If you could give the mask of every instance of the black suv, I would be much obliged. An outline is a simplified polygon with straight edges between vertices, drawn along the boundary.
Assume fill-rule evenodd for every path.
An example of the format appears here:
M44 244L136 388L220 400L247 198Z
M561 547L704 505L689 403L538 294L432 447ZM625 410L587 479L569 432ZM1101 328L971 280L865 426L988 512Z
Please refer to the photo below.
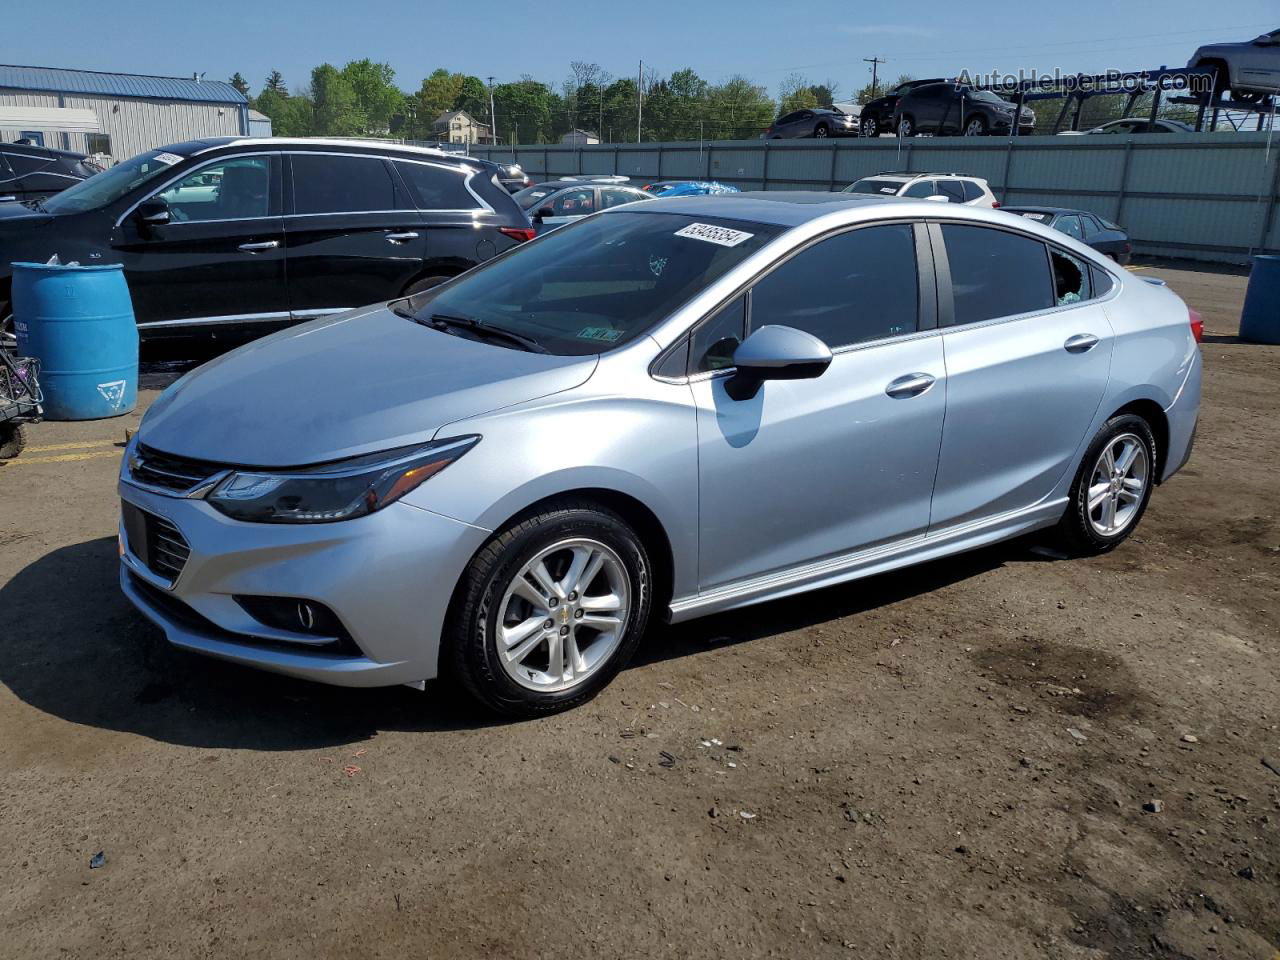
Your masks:
M895 111L895 129L900 137L910 137L918 134L981 136L991 134L1005 134L1009 132L1016 109L1014 104L989 91L976 89L951 82L941 82L917 87L899 98ZM1024 106L1019 119L1019 133L1032 132L1035 122L1034 111Z
M872 100L862 107L860 113L860 134L865 137L875 137L894 130L894 112L900 98L915 88L926 85L947 82L941 79L924 79L906 81L898 85L885 95Z
M102 167L82 154L23 143L0 143L0 201L24 201L48 197L64 190L102 171Z
M146 339L200 336L253 337L288 324L424 290L534 236L529 219L499 181L496 164L430 149L336 140L220 138L171 145L139 155L42 202L0 204L0 319L9 316L10 260L46 262L55 253L64 262L123 263L141 335Z

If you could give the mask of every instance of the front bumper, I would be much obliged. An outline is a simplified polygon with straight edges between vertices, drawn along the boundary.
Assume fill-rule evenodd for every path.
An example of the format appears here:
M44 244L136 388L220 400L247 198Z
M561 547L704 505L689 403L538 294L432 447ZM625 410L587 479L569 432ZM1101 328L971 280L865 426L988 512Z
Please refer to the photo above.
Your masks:
M190 556L172 583L152 572L131 549L123 523L120 530L120 580L123 593L180 648L300 678L344 686L382 686L429 680L437 675L440 640L452 592L470 559L489 532L401 502L359 519L329 524L257 524L231 520L201 500L165 496L140 489L122 480L117 487L122 499L175 525L190 546ZM325 604L343 623L356 649L345 653L317 647L317 638L281 630L257 621L233 598L238 595L301 598Z

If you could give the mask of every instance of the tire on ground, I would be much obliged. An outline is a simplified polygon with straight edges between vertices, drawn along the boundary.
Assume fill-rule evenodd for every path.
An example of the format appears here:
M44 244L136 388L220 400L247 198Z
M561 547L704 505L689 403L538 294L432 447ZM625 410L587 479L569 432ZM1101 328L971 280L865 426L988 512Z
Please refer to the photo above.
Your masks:
M1055 531L1058 543L1069 555L1078 556L1096 555L1112 550L1126 539L1139 524L1147 507L1159 472L1161 451L1157 450L1153 432L1147 420L1134 414L1120 414L1107 421L1091 441L1083 457L1068 494L1068 506ZM1126 433L1136 436L1144 448L1147 459L1146 481L1134 515L1121 531L1109 536L1098 531L1090 521L1089 490L1094 471L1103 450L1117 438Z

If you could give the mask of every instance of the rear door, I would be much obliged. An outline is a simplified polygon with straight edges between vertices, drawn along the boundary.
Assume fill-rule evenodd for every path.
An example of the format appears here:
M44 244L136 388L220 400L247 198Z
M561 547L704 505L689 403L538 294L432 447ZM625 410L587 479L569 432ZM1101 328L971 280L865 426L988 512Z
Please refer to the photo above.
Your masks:
M286 183L291 204L284 219L290 307L295 319L303 319L396 298L421 274L427 250L426 221L389 159L380 155L301 151L287 154L289 178Z
M125 269L139 326L159 335L165 328L284 323L289 319L284 255L279 154L265 152L213 158L162 184L141 202L160 200L168 206L170 221L163 224L145 224L134 207L122 214L112 233L112 245Z
M1045 501L1066 473L1101 402L1108 376L1113 343L1111 324L1089 286L1089 270L1079 261L1021 232L967 224L941 223L930 227L939 268L939 301L947 370L947 410L930 525L932 532L999 515L1028 510Z

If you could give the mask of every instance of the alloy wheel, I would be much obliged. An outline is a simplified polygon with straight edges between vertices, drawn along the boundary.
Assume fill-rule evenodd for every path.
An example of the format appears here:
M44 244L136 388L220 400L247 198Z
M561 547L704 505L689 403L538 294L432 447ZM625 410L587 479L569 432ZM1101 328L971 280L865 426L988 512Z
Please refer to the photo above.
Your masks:
M899 120L898 127L898 132L900 137L908 138L914 135L913 121L908 117L904 117Z
M965 136L981 136L984 132L984 126L982 120L975 118L969 121L965 128L964 133Z
M1149 462L1145 445L1135 433L1123 433L1110 440L1101 452L1092 472L1088 489L1087 515L1092 528L1100 537L1114 537L1125 531L1134 521L1140 509L1148 482Z
M878 136L879 132L875 118L869 117L864 119L861 124L861 135L864 137L874 137Z
M607 662L619 646L630 614L630 587L626 568L618 554L602 542L587 538L573 538L548 546L523 565L509 584L499 605L494 637L498 660L510 678L525 688L544 693L560 692L578 686Z

